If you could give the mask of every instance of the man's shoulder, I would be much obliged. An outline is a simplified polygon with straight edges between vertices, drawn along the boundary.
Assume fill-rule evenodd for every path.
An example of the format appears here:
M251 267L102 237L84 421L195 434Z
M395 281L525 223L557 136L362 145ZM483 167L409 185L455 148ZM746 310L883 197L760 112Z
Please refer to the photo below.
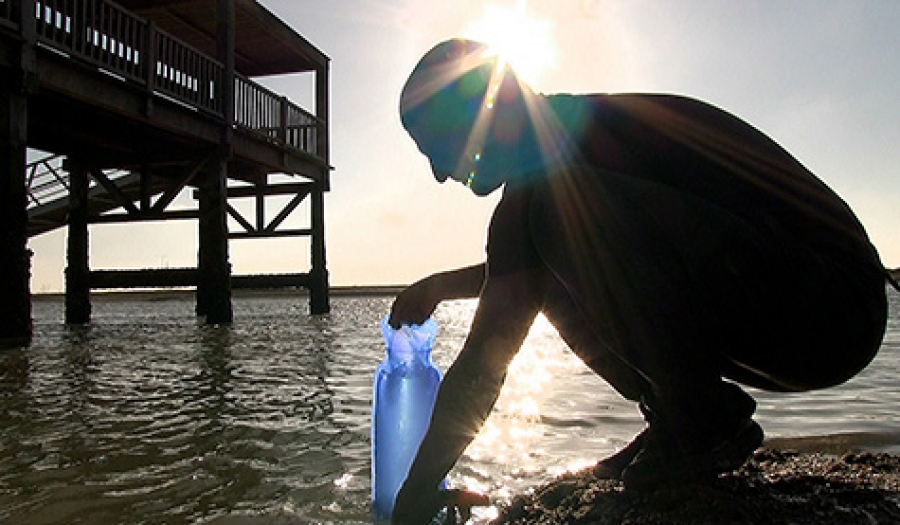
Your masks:
M583 129L590 122L617 122L635 119L645 122L652 122L660 119L664 121L675 114L684 118L701 120L720 118L728 113L720 108L701 100L683 95L666 93L595 93L573 94L563 93L543 96L562 123L571 129Z
M710 105L708 103L696 98L681 94L673 93L628 92L618 93L598 93L563 93L545 94L541 96L549 102L562 104L573 103L610 104L618 105L643 104L667 104Z

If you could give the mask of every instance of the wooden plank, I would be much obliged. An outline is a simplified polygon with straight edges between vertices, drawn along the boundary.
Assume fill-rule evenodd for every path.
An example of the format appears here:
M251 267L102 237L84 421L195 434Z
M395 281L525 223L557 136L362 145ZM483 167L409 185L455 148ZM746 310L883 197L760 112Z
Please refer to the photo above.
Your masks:
M207 163L207 159L205 158L187 170L182 178L176 180L164 193L150 209L154 212L163 212L171 203L189 182L191 182Z
M200 272L194 268L170 268L164 269L114 270L94 270L89 273L90 288L95 289L117 289L171 287L183 287L196 286Z
M200 272L195 268L168 268L166 269L106 270L94 270L90 272L90 285L92 289L164 288L177 287L196 287ZM308 287L310 283L310 277L308 273L237 275L231 277L232 288L247 289L264 289Z
M310 277L308 273L302 273L298 274L272 274L250 275L238 275L232 276L232 287L242 289L265 289L309 287L310 281Z
M113 182L100 170L95 169L90 171L90 175L106 190L109 195L113 197L118 204L126 209L130 213L135 214L139 212L138 208L134 204L130 198L126 197L117 185Z
M274 232L281 224L297 207L305 198L309 193L298 193L294 198L289 201L277 216L266 226L265 230L268 232Z
M172 210L174 211L157 212L120 213L99 215L92 216L90 219L90 224L110 224L140 222L167 221L170 220L195 220L199 218L199 210Z
M249 232L233 232L229 233L228 238L233 240L246 239L277 238L294 237L313 236L313 229L288 229L286 230L282 230L268 231L268 230Z
M294 195L302 193L308 194L313 187L312 183L305 182L301 183L286 183L256 186L235 186L227 188L227 196L229 199L234 198L246 198L255 197L259 195L269 196L282 195Z
M243 227L246 232L254 233L258 231L250 222L245 219L241 213L230 205L226 203L226 209L229 215L239 223Z

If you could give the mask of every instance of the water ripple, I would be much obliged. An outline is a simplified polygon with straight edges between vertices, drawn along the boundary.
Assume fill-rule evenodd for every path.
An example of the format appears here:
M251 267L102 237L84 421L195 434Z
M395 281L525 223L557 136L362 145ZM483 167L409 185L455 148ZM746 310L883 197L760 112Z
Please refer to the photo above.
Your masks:
M35 302L35 340L31 349L0 353L0 523L255 523L369 523L369 417L373 371L384 354L377 321L389 310L390 298L333 298L331 315L308 317L305 297L278 296L235 299L236 322L230 327L207 327L193 317L193 300L97 300L91 327L63 327L60 302ZM500 501L570 468L577 468L622 447L642 426L640 414L572 356L549 325L539 321L530 335L488 425L451 475L451 482L488 491ZM900 394L895 385L900 363L900 328L894 313L881 354L863 374L840 388L788 397L759 393L759 418L770 436L821 443L848 442L887 445L900 434L896 423ZM435 314L441 327L434 355L445 370L462 344L475 307L469 300L444 304ZM898 311L895 294L891 312Z

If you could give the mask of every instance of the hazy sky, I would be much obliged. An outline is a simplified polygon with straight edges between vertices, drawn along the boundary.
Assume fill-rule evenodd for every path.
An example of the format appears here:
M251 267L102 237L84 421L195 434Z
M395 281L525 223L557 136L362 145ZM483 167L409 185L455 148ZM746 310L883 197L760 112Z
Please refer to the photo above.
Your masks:
M766 132L839 193L857 213L888 267L900 266L900 70L900 3L894 0L798 1L533 0L519 3L527 15L511 26L527 29L531 41L547 42L542 52L533 51L524 69L537 92L666 92L692 96L725 108ZM440 186L431 178L428 165L401 128L396 109L399 90L418 58L434 44L449 37L504 33L511 25L496 13L517 3L497 0L262 0L263 4L332 58L331 95L332 191L326 195L327 261L333 285L408 283L431 272L483 261L486 226L498 195L478 199L452 181ZM194 267L197 248L196 222L91 227L91 268ZM231 241L231 260L235 273L308 271L308 241L296 240ZM31 240L34 257L32 291L62 290L66 233L58 231ZM301 104L309 100L309 79L300 75L261 80L267 85Z

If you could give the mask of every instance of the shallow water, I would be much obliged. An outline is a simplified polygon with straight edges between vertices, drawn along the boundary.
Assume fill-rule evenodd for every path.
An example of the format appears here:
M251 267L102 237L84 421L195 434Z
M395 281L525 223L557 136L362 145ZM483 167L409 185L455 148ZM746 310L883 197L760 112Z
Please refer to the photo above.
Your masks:
M369 523L369 423L373 371L384 355L377 322L389 310L390 297L333 297L330 315L310 317L304 296L277 295L235 298L235 323L230 327L204 327L193 315L193 300L161 295L151 300L96 298L91 327L65 328L61 301L38 300L33 307L37 334L30 349L0 353L0 523ZM623 445L643 426L639 413L570 355L551 327L540 318L516 360L494 414L453 472L450 483L488 492L500 502L563 472L590 464ZM771 438L786 438L799 446L840 449L850 446L900 453L900 389L895 388L900 366L900 300L891 292L891 320L882 350L870 368L844 386L819 392L783 396L754 391L760 403L758 418ZM462 344L475 305L471 300L443 304L435 314L441 328L433 356L444 371ZM475 520L483 523L493 515L493 509L484 509Z

